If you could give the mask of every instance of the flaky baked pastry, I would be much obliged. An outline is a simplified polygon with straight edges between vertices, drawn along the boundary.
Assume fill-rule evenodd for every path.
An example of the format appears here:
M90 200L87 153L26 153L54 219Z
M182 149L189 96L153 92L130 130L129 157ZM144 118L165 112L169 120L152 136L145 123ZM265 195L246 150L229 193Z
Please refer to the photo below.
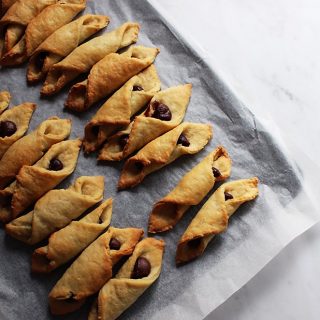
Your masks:
M219 146L208 155L182 178L174 189L167 195L155 204L149 218L149 225L148 232L152 233L163 232L173 228L180 220L190 207L199 204L214 186L216 181L223 181L228 178L229 178L231 170L231 160L226 150L221 146Z
M120 129L124 126L128 126L132 117L144 107L160 89L161 84L157 74L155 66L151 65L140 73L129 80L103 104L99 110L85 127L85 134L83 146L86 153L89 153L97 150L111 134Z
M112 213L112 198L109 198L97 208L86 215L80 221L72 221L70 224L51 235L47 245L39 248L34 251L32 257L32 266L31 268L33 272L44 273L48 273L54 270L60 266L66 263L75 257L97 238L110 224Z
M156 48L150 48L139 46L135 46L120 54L116 53L111 53L95 64L92 68L87 79L74 85L70 90L65 105L68 108L80 112L87 110L91 106L116 90L128 80L153 63L160 50Z
M9 9L11 5L17 1L18 0L0 0L0 17L5 14L5 12Z
M102 200L104 191L104 177L100 176L83 176L76 179L73 185L66 189L58 189L47 192L43 197L39 199L35 205L34 210L25 215L14 220L6 225L6 232L13 237L28 244L32 245L37 243L44 239L54 232L66 226L73 220L77 218L88 209L98 202Z
M143 148L135 155L127 160L121 173L118 184L118 188L120 190L135 186L140 183L149 174L160 169L169 164L181 156L187 154L194 154L202 150L211 138L212 136L212 129L210 125L193 123L183 123L174 129L152 141Z
M0 114L8 107L11 99L11 97L10 93L6 91L2 91L1 93L0 91ZM1 55L1 51L0 49L0 53Z
M226 183L219 187L203 206L191 222L179 241L176 254L176 263L179 264L185 263L196 258L202 254L206 248L208 244L216 234L220 234L226 230L230 216L238 209L241 204L254 199L258 196L258 179L255 177L250 179L238 180Z
M112 277L112 267L123 257L130 255L133 251L137 243L143 234L143 229L129 228L121 229L110 227L107 232L102 235L84 250L82 253L67 270L51 291L49 295L49 303L51 312L56 315L62 315L78 310L88 297L99 291L104 284Z
M60 61L70 53L89 37L98 31L107 26L109 22L109 18L105 16L88 14L81 17L60 28L50 35L35 51L28 63L27 76L28 83L36 83L44 78L52 66Z
M15 46L11 49L2 57L1 64L4 66L13 66L21 64L26 61L43 41L55 31L69 22L81 11L85 9L86 5L86 0L64 0L56 3L45 8L35 17L31 20L25 30L25 34Z
M40 124L34 131L18 140L10 146L0 161L0 190L14 180L20 169L24 165L31 165L41 158L48 149L54 144L63 140L69 136L71 129L71 121L67 119L61 119L57 117L51 117Z
M165 246L164 241L152 238L146 238L137 244L132 255L122 267L115 277L108 281L99 292L98 299L94 302L89 315L88 320L113 320L117 318L128 308L156 281L159 276L161 271L163 255Z
M66 84L75 79L79 75L89 72L92 66L109 54L129 45L137 41L138 35L140 29L139 24L127 22L120 27L111 32L109 32L101 36L94 38L78 47L64 59L53 66L49 71L41 91L41 94L45 96L51 95L61 90Z
M125 129L118 132L110 138L101 150L98 159L101 160L118 161L127 157L135 151L138 150L151 141L168 131L179 125L183 119L191 96L192 84L186 84L164 90L156 93L150 102L147 110L135 118L133 122Z

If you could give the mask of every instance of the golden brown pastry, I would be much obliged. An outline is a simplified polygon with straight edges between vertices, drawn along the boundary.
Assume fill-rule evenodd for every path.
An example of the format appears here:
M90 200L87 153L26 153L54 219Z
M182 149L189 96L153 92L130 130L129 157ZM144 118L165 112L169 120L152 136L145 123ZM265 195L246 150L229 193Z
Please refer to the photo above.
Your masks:
M186 84L164 90L156 93L150 102L146 111L142 114L134 118L134 120L128 127L112 136L103 147L98 158L100 160L119 161L127 157L135 151L138 150L151 141L168 131L179 125L183 119L191 96L192 84Z
M250 179L238 180L226 183L219 187L215 192L203 206L191 222L179 241L176 256L176 263L179 264L185 263L194 259L201 255L204 251L208 244L216 234L220 234L226 230L228 225L228 221L231 215L238 209L241 204L254 199L258 196L258 179L255 177Z
M45 96L54 94L60 91L66 84L75 79L79 75L89 72L92 66L109 54L129 45L137 41L138 35L140 29L139 24L127 22L120 27L111 32L109 32L101 36L94 38L78 47L64 59L53 66L48 72L43 88L42 86L41 94Z
M43 9L37 16L32 19L26 28L25 34L15 46L2 57L1 64L5 66L13 66L21 64L26 61L43 41L55 31L69 22L80 12L86 8L86 0L63 0L62 2L58 2Z
M48 237L52 233L66 226L73 220L77 218L95 204L102 200L104 191L104 177L100 176L83 176L78 178L68 189L58 189L49 191L41 198L36 203L33 210L27 214L16 219L6 225L6 232L13 237L28 244L32 245L37 243Z
M69 261L80 253L100 235L110 224L112 213L112 198L109 198L97 208L83 217L80 221L72 221L70 224L51 235L47 245L39 248L34 251L32 257L32 271L40 273L48 273Z
M6 11L10 8L11 5L17 1L18 0L1 0L0 3L0 16L4 15Z
M84 149L86 153L89 153L97 150L111 134L120 129L124 126L128 126L132 117L143 108L160 89L161 84L157 74L155 66L151 65L143 71L129 80L103 104L95 115L85 127Z
M181 156L187 154L194 154L202 150L211 138L212 136L212 129L210 125L193 123L184 123L149 143L135 155L127 160L122 171L118 184L118 189L122 190L131 187L133 187L142 182L145 177L149 174L160 169L169 164Z
M49 297L49 303L51 312L56 315L62 315L78 310L88 297L99 291L104 284L112 277L112 268L122 257L130 255L133 251L137 243L143 234L143 229L131 228L119 229L110 227L108 231L102 235L84 250L81 255L77 258L50 292Z
M137 244L132 255L128 260L121 268L117 275L106 283L100 291L97 300L92 307L89 315L88 320L113 320L117 318L139 298L158 278L161 271L163 255L165 246L164 241L152 238L146 238Z
M57 117L52 117L42 122L34 131L15 142L5 153L0 161L0 190L14 180L20 169L24 165L31 165L41 158L48 149L54 144L63 140L69 136L71 129L71 121L67 119L61 119Z
M35 51L28 63L27 76L28 83L36 83L44 78L52 66L60 61L70 53L89 37L98 31L107 26L109 22L109 18L105 16L88 14L81 17L60 28L50 35Z
M111 53L95 64L92 68L87 79L74 85L70 90L65 105L68 108L80 112L84 111L103 98L109 95L116 90L128 80L153 63L160 50L156 48L150 48L139 46L135 47L131 47L125 52L120 54L116 53Z
M33 18L34 18L45 8L50 5L55 4L58 0L17 0L8 10L5 15L1 18L0 23L0 28L4 28L5 32L1 35L4 42L4 47L3 54L8 52L20 41L24 34L27 26Z
M34 111L36 108L36 104L27 102L20 105L14 107L9 110L5 111L0 117L0 160L4 154L11 145L16 141L23 136L28 129L30 121Z
M223 181L229 178L231 170L231 160L226 150L221 146L219 146L208 155L182 178L174 189L167 195L155 204L149 218L149 227L148 232L152 233L163 232L172 229L180 220L188 209L192 206L198 205L214 186L216 181Z
M2 91L1 93L0 91L0 114L6 109L7 109L8 106L10 102L11 98L11 97L10 93L6 91ZM1 54L1 49L0 52Z

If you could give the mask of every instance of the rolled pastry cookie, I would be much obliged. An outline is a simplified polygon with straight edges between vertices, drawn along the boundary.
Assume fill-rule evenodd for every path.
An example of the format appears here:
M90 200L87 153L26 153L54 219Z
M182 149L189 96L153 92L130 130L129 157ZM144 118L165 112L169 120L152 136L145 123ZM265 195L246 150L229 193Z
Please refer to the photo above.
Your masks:
M99 291L104 284L112 277L112 268L122 257L130 255L133 251L137 243L143 234L143 230L135 228L118 229L110 227L107 232L102 235L84 250L80 255L67 270L51 291L49 295L49 303L51 312L56 315L63 315L74 311L80 308L88 297Z
M153 63L160 50L156 48L150 48L139 46L135 47L131 47L125 52L120 54L116 53L111 53L95 64L92 68L87 79L74 85L70 90L65 105L68 108L79 112L84 111L103 98L109 95L116 90L128 80Z
M28 244L32 245L37 243L48 237L52 233L66 226L73 220L77 218L88 209L98 202L102 200L104 191L104 177L100 176L83 176L76 179L73 185L66 189L58 189L47 192L43 197L39 199L35 205L34 210L25 215L14 220L6 225L6 232L13 237Z
M23 36L26 28L30 21L34 18L46 7L56 3L58 0L17 0L8 10L5 14L0 21L0 28L4 28L6 30L2 35L4 43L4 48L3 52L4 54L10 51L20 40Z
M162 262L165 244L164 241L152 238L145 238L137 244L132 255L122 267L115 277L111 279L104 285L100 291L97 299L94 303L89 314L88 320L113 320L117 318L139 298L158 278L161 272Z
M89 72L93 65L102 59L107 55L131 44L137 41L138 35L140 29L139 24L127 22L120 27L111 32L105 33L104 35L94 38L78 47L65 58L53 66L49 71L41 91L42 95L46 96L54 94L60 91L66 84L75 79L79 75Z
M5 13L17 0L1 0L0 3L0 17L4 15Z
M179 125L183 119L191 96L192 84L186 84L170 88L156 93L150 102L148 108L142 115L136 116L133 122L128 127L112 136L110 138L100 151L98 159L100 160L119 161L127 157L135 151L141 148L151 141Z
M163 232L172 229L180 220L188 209L192 206L198 205L214 186L216 181L223 181L228 178L229 178L231 170L231 160L226 150L221 145L208 155L182 178L174 189L167 195L155 204L149 218L149 225L148 232L152 233Z
M72 221L70 224L51 235L47 245L39 248L34 251L32 257L32 265L31 269L33 272L44 273L49 273L74 258L98 237L110 224L112 213L112 198L109 198L97 208L83 217L80 221Z
M3 56L1 62L2 66L13 66L21 64L28 60L28 59L42 42L55 31L69 22L80 12L86 8L86 0L65 0L62 2L58 2L45 8L34 18L30 22L26 28L25 34L16 45Z
M130 125L130 119L145 106L160 89L161 83L154 65L150 65L150 66L129 80L103 104L95 115L85 127L85 134L83 146L86 153L89 153L97 150L111 134L125 126Z
M36 104L27 102L20 105L14 107L9 110L5 111L0 117L0 159L12 144L23 136L28 129L30 121L34 111L36 108Z
M185 263L194 259L201 255L204 251L209 243L215 235L223 232L227 229L229 217L238 209L241 204L254 199L258 196L258 179L255 177L250 179L238 180L226 183L219 187L203 206L191 222L179 241L176 254L176 263L179 264Z
M212 137L212 128L209 124L184 123L149 143L135 155L127 160L121 173L118 184L118 189L122 190L131 187L133 187L142 182L145 177L149 174L160 169L169 164L181 156L187 154L194 154L202 150Z
M8 107L11 99L11 97L10 93L6 91L2 91L1 93L0 91L0 114ZM1 54L1 49L0 52Z
M27 79L29 83L36 83L44 78L52 66L60 61L74 50L75 48L89 37L108 25L109 22L109 18L105 16L88 14L77 19L60 28L50 35L35 51L29 61L27 71Z
M14 180L20 169L24 165L31 165L41 158L48 149L54 144L63 140L69 136L71 129L71 120L65 119L61 119L57 117L53 117L44 121L32 132L18 140L10 146L0 161L0 190Z

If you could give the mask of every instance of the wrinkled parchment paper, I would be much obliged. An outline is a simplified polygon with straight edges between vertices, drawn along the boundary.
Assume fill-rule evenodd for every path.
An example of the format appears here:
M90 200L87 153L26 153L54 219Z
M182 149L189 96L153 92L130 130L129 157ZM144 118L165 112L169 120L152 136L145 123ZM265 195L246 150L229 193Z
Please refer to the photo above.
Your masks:
M95 154L85 158L81 153L76 171L58 187L64 188L81 175L104 175L106 180L105 198L112 196L114 200L112 225L119 227L135 226L142 227L146 231L148 216L153 204L168 193L176 184L182 176L218 145L222 144L227 148L233 161L232 177L228 180L258 176L260 180L260 195L256 201L243 205L231 219L227 232L216 237L209 245L201 259L176 269L174 262L176 243L193 217L207 198L198 206L191 209L173 231L161 236L167 242L162 272L158 281L130 308L119 318L124 319L173 319L202 319L247 282L269 261L293 239L317 221L319 217L313 214L314 208L310 194L304 186L303 177L286 151L246 107L242 105L214 72L162 17L144 0L122 0L116 1L96 0L89 1L85 13L107 14L112 21L105 32L112 30L127 20L136 21L142 24L138 44L159 47L161 51L155 63L164 88L188 82L193 83L193 94L185 119L186 121L212 123L214 130L214 138L204 150L195 156L186 156L146 178L142 184L129 191L117 192L116 187L122 163L112 163L108 165L97 165ZM30 256L34 248L30 248L11 238L1 228L0 233L1 264L0 269L0 320L41 319L62 319L49 314L46 296L67 267L62 268L47 276L30 275ZM12 106L27 101L37 102L38 106L31 123L31 129L50 116L56 115L74 120L71 138L83 137L83 127L96 111L97 107L80 116L63 110L63 105L68 89L49 99L39 99L40 86L27 86L25 79L26 65L18 68L0 70L0 90L9 90L13 96ZM66 319L86 319L91 299L80 311L61 318Z

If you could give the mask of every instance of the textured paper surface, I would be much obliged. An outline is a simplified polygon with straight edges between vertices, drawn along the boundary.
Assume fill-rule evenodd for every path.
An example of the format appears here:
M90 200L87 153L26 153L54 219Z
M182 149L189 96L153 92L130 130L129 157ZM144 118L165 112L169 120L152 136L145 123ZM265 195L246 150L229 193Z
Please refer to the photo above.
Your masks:
M181 177L219 144L226 146L233 161L232 175L229 180L258 176L260 180L260 196L256 201L243 205L232 218L226 233L217 237L208 247L203 257L194 262L177 269L174 263L176 244L190 221L203 203L191 209L173 231L161 236L167 242L163 268L160 278L135 304L122 315L120 319L202 319L248 281L290 241L317 221L318 217L312 215L313 209L299 172L294 167L294 159L289 159L268 132L255 118L231 93L218 77L146 1L116 1L96 0L88 2L86 13L108 14L112 22L104 32L112 30L127 20L136 21L142 24L138 44L159 47L161 51L155 63L164 88L187 82L193 83L193 94L185 119L187 121L211 123L214 129L214 137L206 149L194 156L187 156L147 177L141 185L131 190L117 192L116 187L122 163L97 165L95 154L85 158L81 153L76 171L60 187L66 187L80 175L104 175L106 180L105 198L112 196L114 200L112 224L117 227L137 226L146 229L149 213L154 203L165 195L174 187ZM5 235L1 228L0 239L1 266L0 271L0 319L62 319L48 314L47 295L66 268L61 269L48 276L30 275L30 256L34 248L29 248ZM13 106L26 101L36 102L38 106L31 123L31 129L50 116L56 115L73 119L72 137L83 137L83 127L95 112L97 107L79 116L63 110L67 89L49 99L39 99L40 86L27 86L25 79L26 67L0 70L0 90L10 90L13 96ZM63 317L63 319L86 319L90 300L85 307L73 314Z

